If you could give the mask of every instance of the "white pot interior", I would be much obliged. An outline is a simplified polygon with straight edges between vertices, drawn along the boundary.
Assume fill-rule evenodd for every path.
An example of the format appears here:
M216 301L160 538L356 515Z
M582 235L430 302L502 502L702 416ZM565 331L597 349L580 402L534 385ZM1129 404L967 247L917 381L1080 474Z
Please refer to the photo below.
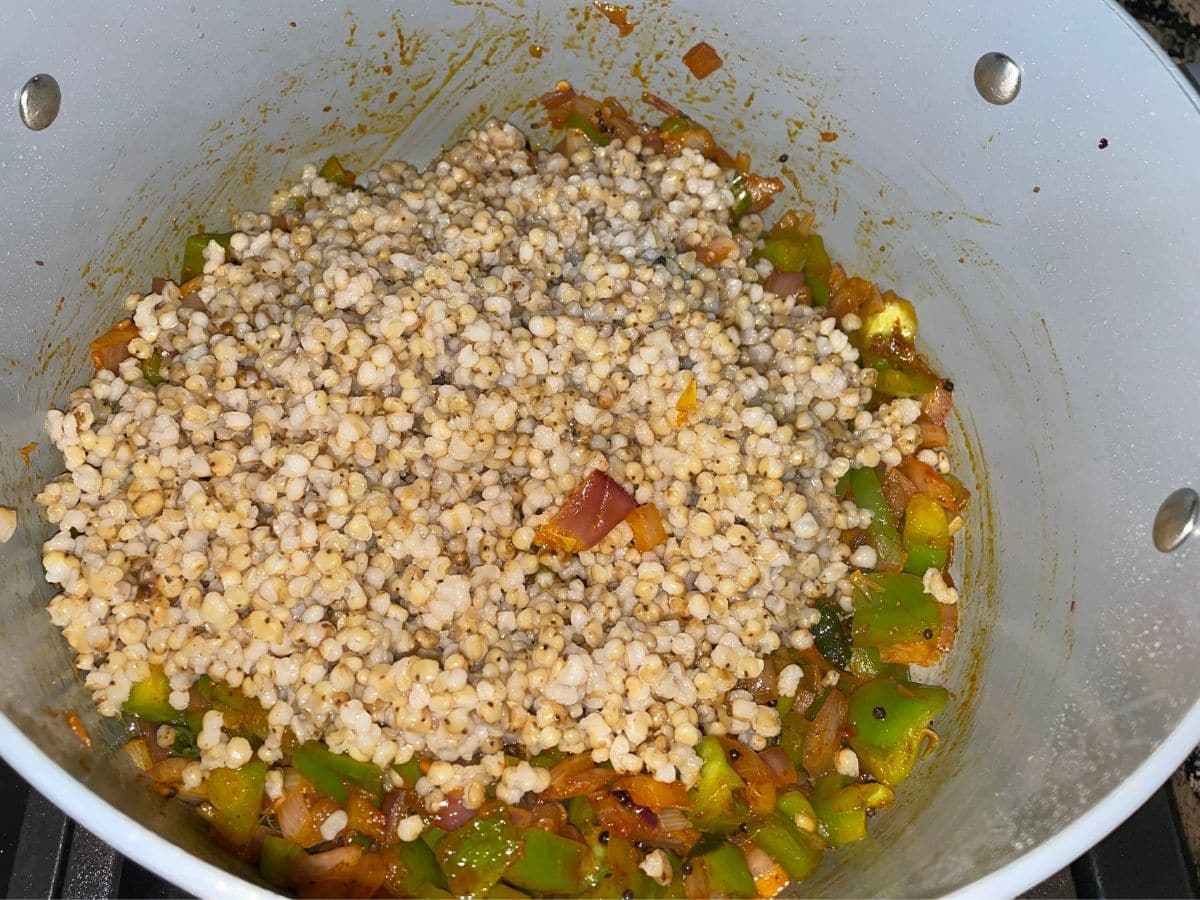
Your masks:
M46 132L25 131L12 108L1 123L0 229L6 236L0 304L0 502L19 509L18 536L0 551L0 578L7 587L0 652L12 661L0 683L2 752L36 786L129 855L199 895L240 894L246 886L164 843L162 836L231 871L242 871L210 846L192 817L141 789L119 751L117 723L98 719L45 612L38 547L46 532L31 497L60 464L41 431L42 415L87 374L86 343L117 318L120 298L176 266L183 236L242 207L264 207L272 186L297 178L301 165L336 151L358 169L392 155L419 161L488 112L528 122L532 99L559 79L624 98L650 88L712 125L719 139L764 161L788 152L788 167L838 259L917 302L925 347L957 383L959 462L975 494L962 562L964 635L945 676L958 701L940 723L944 744L901 792L903 802L876 818L870 839L833 856L807 890L830 895L1015 893L1072 859L1146 798L1200 735L1200 658L1193 650L1195 547L1169 557L1154 552L1148 532L1157 504L1174 488L1200 480L1191 440L1200 428L1191 388L1197 382L1200 258L1194 251L1200 178L1193 151L1200 141L1196 99L1121 12L1097 0L989 5L646 2L632 6L628 38L584 4L405 4L210 0L207 4L62 2L10 11L0 42L0 83L15 91L34 73L50 72L63 85L63 113ZM995 49L1011 54L1024 70L1021 94L1007 107L984 103L971 81L976 58ZM718 48L726 66L703 83L691 78L678 59L699 38ZM81 714L99 749L86 754L62 721L65 709ZM28 467L16 448L39 441Z

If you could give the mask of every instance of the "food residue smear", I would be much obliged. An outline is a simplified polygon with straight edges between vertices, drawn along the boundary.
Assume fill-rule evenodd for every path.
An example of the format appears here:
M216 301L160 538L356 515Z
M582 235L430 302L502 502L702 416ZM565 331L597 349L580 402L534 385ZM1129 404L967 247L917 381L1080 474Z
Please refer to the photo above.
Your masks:
M715 49L706 42L701 41L689 49L683 57L683 61L691 73L698 79L703 79L722 67L723 61Z
M31 442L19 448L18 451L26 465L30 464L32 454L38 446L36 442Z
M534 43L529 46L528 51L531 57L539 59L544 55L545 49L542 45Z
M92 748L92 741L89 734L80 717L74 711L68 711L64 713L64 720L74 735L79 741L83 745L84 749L90 751Z
M823 131L819 133L821 142L832 142L837 140L838 136L837 132L831 131Z
M596 0L593 4L597 11L618 29L618 33L622 38L633 32L634 25L628 21L628 7L623 6L602 0Z

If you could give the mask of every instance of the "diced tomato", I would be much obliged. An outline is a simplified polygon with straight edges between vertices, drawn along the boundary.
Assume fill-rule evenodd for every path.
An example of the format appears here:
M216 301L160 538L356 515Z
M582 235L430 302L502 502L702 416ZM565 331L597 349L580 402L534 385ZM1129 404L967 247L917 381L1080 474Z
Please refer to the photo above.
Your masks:
M723 61L715 49L706 42L701 41L690 48L683 57L683 62L695 77L702 80L722 67Z
M642 552L647 552L657 547L666 541L667 537L661 514L656 505L652 503L640 505L630 513L626 520L632 530L634 543L637 549Z
M686 808L689 802L686 789L681 782L663 783L647 774L626 775L615 782L615 787L627 791L634 803L657 812L669 807Z
M96 370L106 369L114 373L118 372L120 363L129 357L128 346L131 340L139 334L133 320L126 318L90 343L89 347L93 364Z

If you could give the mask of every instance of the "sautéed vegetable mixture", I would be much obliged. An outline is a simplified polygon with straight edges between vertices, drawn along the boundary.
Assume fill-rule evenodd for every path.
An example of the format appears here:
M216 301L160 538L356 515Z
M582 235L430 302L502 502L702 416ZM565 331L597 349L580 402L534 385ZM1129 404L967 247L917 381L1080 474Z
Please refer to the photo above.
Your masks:
M358 176L333 158L272 198L269 212L237 215L230 231L189 237L180 274L124 301L127 317L91 344L95 375L46 421L66 468L37 497L57 532L43 547L46 577L59 591L48 606L101 713L129 721L128 753L156 791L195 806L221 844L258 867L267 882L304 896L433 896L766 897L814 873L826 851L857 840L937 739L931 726L950 698L910 669L935 665L955 642L958 594L948 571L968 492L949 472L947 423L954 389L917 352L915 307L834 263L807 212L762 218L782 184L721 149L706 128L655 96L658 124L639 123L616 99L594 100L561 83L541 100L558 146L534 150L516 126L489 120L422 170L398 161Z

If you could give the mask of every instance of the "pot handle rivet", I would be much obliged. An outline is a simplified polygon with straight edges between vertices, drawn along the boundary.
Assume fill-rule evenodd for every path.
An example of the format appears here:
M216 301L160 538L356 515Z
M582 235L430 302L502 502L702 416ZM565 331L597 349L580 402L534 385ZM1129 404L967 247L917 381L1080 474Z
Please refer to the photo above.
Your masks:
M981 55L974 68L974 81L976 88L983 99L993 104L1000 105L1008 104L1016 98L1021 86L1021 70L1012 58L1002 52L991 52Z
M21 120L29 130L39 131L46 128L54 121L59 112L61 104L61 91L57 82L52 76L43 73L34 76L25 83L18 96L18 104Z
M1160 506L1154 520L1152 535L1155 547L1162 552L1171 552L1178 548L1193 534L1200 519L1200 496L1192 488L1180 488L1169 495Z

